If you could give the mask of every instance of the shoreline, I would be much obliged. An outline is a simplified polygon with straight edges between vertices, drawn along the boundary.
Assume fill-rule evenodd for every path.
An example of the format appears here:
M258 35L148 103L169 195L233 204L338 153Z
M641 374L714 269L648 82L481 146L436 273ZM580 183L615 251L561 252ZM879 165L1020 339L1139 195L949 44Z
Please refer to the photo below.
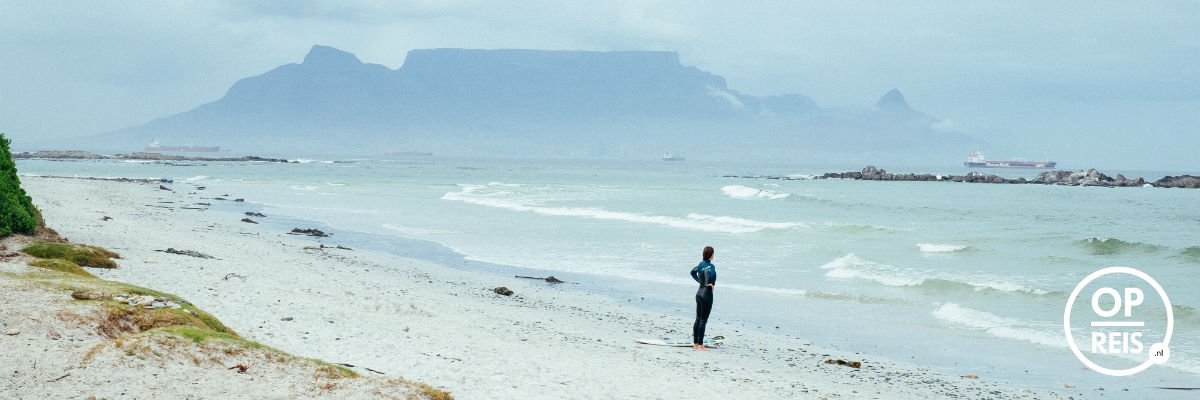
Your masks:
M922 366L823 348L806 341L715 320L710 331L736 337L724 348L707 354L634 344L633 337L685 336L691 318L645 311L596 294L520 279L482 275L435 263L366 250L304 250L319 243L333 246L337 239L319 241L240 222L241 214L230 211L182 208L206 200L204 192L160 191L148 184L27 177L25 185L51 222L65 237L114 249L127 257L119 270L99 271L100 276L178 293L204 307L247 338L302 356L347 363L427 382L463 398L496 397L645 397L813 397L875 393L885 397L939 397L953 394L964 397L1038 398L1062 394L1034 392L1015 383L941 375ZM677 374L680 367L703 364L713 367L712 378L734 383L714 389L696 387L703 377ZM213 260L154 252L167 246L216 256ZM827 358L863 362L862 370L823 363ZM66 185L87 195L72 197L49 189ZM517 293L509 298L491 292L497 286L506 286ZM175 208L141 207L171 200ZM231 272L247 279L221 279ZM112 221L98 222L102 216L112 216ZM127 196L102 193L128 191Z

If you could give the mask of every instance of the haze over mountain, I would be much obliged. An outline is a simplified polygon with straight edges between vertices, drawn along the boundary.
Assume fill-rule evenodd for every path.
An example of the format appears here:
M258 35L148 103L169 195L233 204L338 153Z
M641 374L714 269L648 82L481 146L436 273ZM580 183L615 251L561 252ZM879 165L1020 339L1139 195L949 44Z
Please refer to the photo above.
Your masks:
M681 64L675 52L651 51L590 52L578 51L431 49L411 50L399 70L360 61L355 55L330 47L316 45L299 64L286 64L260 75L239 80L217 101L137 126L71 141L73 146L103 152L135 152L153 140L172 145L220 145L223 151L251 154L323 153L382 154L385 150L434 152L439 155L651 158L670 150L694 158L744 158L820 162L957 162L982 142L949 128L949 124L913 109L898 90L888 91L873 108L823 108L802 94L756 97L728 87L723 77Z

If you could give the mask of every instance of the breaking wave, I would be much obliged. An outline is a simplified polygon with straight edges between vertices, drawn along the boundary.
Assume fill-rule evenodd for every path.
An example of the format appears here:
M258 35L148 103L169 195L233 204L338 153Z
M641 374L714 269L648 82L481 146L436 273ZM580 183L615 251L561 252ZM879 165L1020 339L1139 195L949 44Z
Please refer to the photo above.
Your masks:
M1088 250L1092 255L1113 255L1125 252L1133 251L1144 252L1156 252L1163 248L1157 245L1138 242L1131 242L1113 238L1102 239L1093 237L1088 239L1078 241L1075 243Z
M1054 292L1030 287L1007 281L1002 278L976 274L969 276L953 276L939 275L931 270L919 270L894 266L861 258L851 253L820 266L827 271L824 276L840 279L855 279L871 281L887 286L900 287L913 287L931 290L967 290L980 291L991 290L1000 292L1021 293L1036 295L1046 295Z
M778 193L765 190L761 190L749 187L738 185L728 185L721 188L723 193L732 198L745 199L749 199L758 198L774 200L779 199L783 199L789 197L790 193Z
M937 319L948 322L959 328L982 331L997 337L1027 341L1032 343L1054 347L1062 347L1066 345L1065 340L1061 333L1054 333L1037 329L1032 325L1018 319L999 316L988 312L961 306L954 303L944 303L931 313Z
M965 245L937 244L919 243L921 244L916 244L922 253L947 253L956 252L969 249L970 247Z
M557 207L529 204L520 201L492 196L474 194L479 190L489 186L511 186L495 182L485 185L464 185L460 192L448 192L440 199L463 202L490 207L555 216L564 216L654 224L709 232L740 233L751 233L768 229L783 230L807 225L800 222L774 222L760 221L727 216L716 216L692 213L684 217L657 215L649 215L637 213L607 210L595 207Z

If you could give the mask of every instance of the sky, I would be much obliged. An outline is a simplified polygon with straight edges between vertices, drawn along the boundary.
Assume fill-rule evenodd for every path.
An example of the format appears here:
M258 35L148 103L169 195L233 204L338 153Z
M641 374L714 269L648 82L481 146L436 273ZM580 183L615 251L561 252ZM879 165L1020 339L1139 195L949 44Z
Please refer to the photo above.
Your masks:
M973 2L969 1L757 1L735 2L669 1L370 1L26 1L0 0L0 130L12 139L76 137L133 126L219 99L234 82L301 59L313 44L324 44L354 53L362 60L399 69L408 50L426 48L520 48L558 50L666 50L678 52L682 63L725 77L730 88L749 95L806 94L823 107L870 106L889 89L900 89L914 108L946 120L945 124L985 140L1020 150L991 157L1072 158L1098 166L1198 170L1192 150L1200 146L1200 1L1136 1L1091 0Z

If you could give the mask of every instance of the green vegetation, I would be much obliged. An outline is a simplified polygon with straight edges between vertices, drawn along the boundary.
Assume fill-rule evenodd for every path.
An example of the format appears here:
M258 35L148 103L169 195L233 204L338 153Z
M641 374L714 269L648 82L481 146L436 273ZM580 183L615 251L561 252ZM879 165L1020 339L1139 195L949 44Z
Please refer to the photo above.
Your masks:
M433 400L454 400L453 396L448 392L435 388L427 384L419 382L413 382L409 381L410 386L415 386L420 393L426 396L426 398Z
M150 335L160 332L189 339L195 343L201 343L207 340L216 340L231 344L243 349L259 349L269 351L285 358L292 358L310 361L318 365L317 371L327 378L334 379L346 378L359 376L356 372L345 367L328 363L320 360L297 357L273 348L226 333L218 332L187 325L180 325L160 328L145 332L144 335ZM227 354L232 352L226 350Z
M207 313L190 306L185 306L178 309L166 308L147 309L114 301L108 301L104 306L106 313L99 323L97 329L109 337L116 337L125 333L134 333L158 328L187 326L223 334L234 335L233 331L222 324L219 320Z
M40 242L21 249L25 253L38 258L47 259L60 259L70 261L78 265L97 268L117 268L117 264L109 258L120 258L119 254L99 247L50 242Z
M59 259L41 259L30 262L29 265L31 266L49 269L94 278L95 276L80 267L76 264L70 261Z
M32 200L21 187L15 163L9 148L11 141L0 132L0 236L7 235L14 232L33 235L37 227L44 225L40 213L32 203Z

